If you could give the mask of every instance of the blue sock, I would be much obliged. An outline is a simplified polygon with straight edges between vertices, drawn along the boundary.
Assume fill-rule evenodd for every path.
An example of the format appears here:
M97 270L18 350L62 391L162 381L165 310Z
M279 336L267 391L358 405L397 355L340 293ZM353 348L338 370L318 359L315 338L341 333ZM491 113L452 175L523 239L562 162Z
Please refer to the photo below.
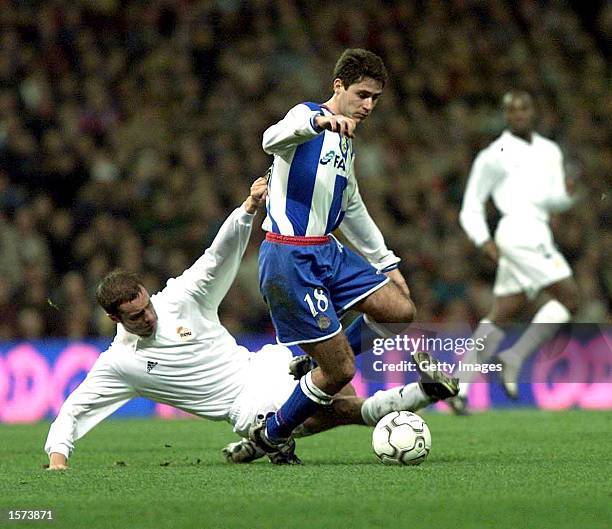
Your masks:
M362 353L369 351L373 346L373 342L375 338L379 338L381 337L369 327L364 320L364 316L360 315L353 321L345 331L345 334L356 357L357 356Z
M269 416L266 422L266 434L272 442L288 438L295 428L326 405L331 403L331 397L327 395L313 385L310 372L301 379L288 399L274 414Z

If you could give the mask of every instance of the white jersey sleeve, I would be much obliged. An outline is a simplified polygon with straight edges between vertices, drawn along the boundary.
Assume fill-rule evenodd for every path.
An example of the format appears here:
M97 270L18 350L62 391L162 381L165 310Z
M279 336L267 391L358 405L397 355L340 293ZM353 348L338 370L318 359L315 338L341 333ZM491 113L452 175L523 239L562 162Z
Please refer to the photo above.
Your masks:
M286 151L314 138L322 132L321 130L316 130L314 122L315 117L323 113L319 110L313 110L304 104L298 104L290 110L282 120L271 126L264 132L263 137L262 146L264 151L269 154L281 154Z
M233 211L221 227L211 245L199 259L179 277L169 280L168 287L175 281L189 293L198 297L198 301L204 306L210 310L216 311L221 302L227 293L235 278L250 237L254 215L249 213L241 206Z
M546 210L551 212L556 211L564 211L568 209L573 205L575 201L574 197L568 194L565 181L566 177L565 173L563 155L559 147L554 143L554 148L555 156L550 168L550 183L547 190L548 193L544 202L542 205Z
M339 227L342 232L361 254L377 269L383 271L389 271L397 267L400 259L390 250L386 246L382 233L369 214L362 198L355 178L349 178L347 191L348 201L346 212L343 220Z
M459 217L460 223L467 235L478 247L491 238L490 231L486 221L485 205L488 199L503 173L498 169L487 148L478 154L473 164L468 180Z
M71 394L63 404L56 419L51 425L45 445L45 451L49 454L53 452L60 453L68 458L72 454L75 441L82 437L95 426L134 397L136 393L114 370L102 353L85 379Z

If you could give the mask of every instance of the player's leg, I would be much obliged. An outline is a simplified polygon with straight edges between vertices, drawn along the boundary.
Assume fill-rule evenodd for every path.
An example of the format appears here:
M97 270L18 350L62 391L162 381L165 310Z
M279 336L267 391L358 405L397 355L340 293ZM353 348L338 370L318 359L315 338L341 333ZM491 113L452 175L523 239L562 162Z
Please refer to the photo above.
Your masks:
M420 369L421 381L377 392L368 398L358 397L352 385L348 384L335 394L330 405L322 408L295 429L292 436L301 437L320 432L337 426L349 424L374 425L384 416L393 411L416 411L447 395L438 396L442 388L452 387L454 392L458 392L458 381L441 372ZM257 355L252 370L251 382L237 400L230 413L235 431L242 436L255 421L257 414L264 410L278 409L297 385L294 379L286 371L292 354L288 349L278 345L270 345L264 347ZM222 451L227 461L235 463L247 463L265 456L266 452L251 440L243 438L239 441L228 444ZM425 353L417 353L416 358L423 369L423 363L431 362L431 357ZM436 384L430 384L432 373L435 373ZM438 386L438 391L433 391L434 386Z
M352 385L348 385L335 395L331 405L321 409L294 430L293 436L297 438L309 436L343 425L363 425L374 426L383 417L393 411L416 411L432 403L432 398L425 394L420 384L416 382L383 391L379 391L367 398L358 397ZM222 452L226 460L231 463L249 463L266 455L253 441L243 438L224 447Z
M292 431L294 438L310 436L343 425L365 425L374 426L383 417L393 411L416 411L432 403L432 398L425 394L420 384L416 382L378 392L367 398L358 397L352 385L348 385L335 395L331 405L321 409ZM223 448L222 452L226 460L231 463L249 463L266 455L252 440L244 439L230 443Z
M432 399L424 393L420 385L415 382L407 385L377 392L373 396L366 398L360 397L342 392L334 397L332 404L329 408L316 413L296 429L294 434L297 438L315 434L341 425L365 425L374 426L383 417L393 411L417 411L432 403Z
M268 441L274 443L290 437L293 430L311 416L317 412L331 405L333 396L352 380L355 373L355 363L353 354L346 338L341 332L328 339L313 343L300 344L317 363L317 367L302 377L287 401L274 413L267 417L264 435Z
M337 426L347 424L364 424L373 426L384 416L393 411L415 411L435 402L454 396L458 393L459 385L458 379L450 376L441 371L431 369L429 364L434 361L428 353L417 352L414 356L420 377L419 382L396 387L383 391L379 391L366 399L356 396L354 389L350 384L334 395L331 406L321 410L295 429L294 436L301 436L308 435Z
M294 430L293 437L304 437L325 431L338 426L350 424L365 424L360 412L362 406L366 399L357 397L353 385L349 384L335 395L331 405L321 409ZM227 462L240 464L249 463L266 455L267 454L249 439L243 438L241 440L230 443L223 448L222 452Z
M334 396L331 406L325 408L320 410L294 430L294 437L303 437L312 435L341 425L358 424L365 424L361 415L360 410L365 399L357 396L354 388L350 383Z
M413 321L416 315L416 308L410 297L405 295L386 275L378 271L360 255L347 248L343 248L334 271L332 283L329 287L337 313L343 315L348 309L354 309L362 313L345 331L345 332L355 356L372 348L373 340L379 337L392 337ZM393 324L390 329L385 324Z
M263 242L260 252L260 273L261 291L268 304L277 335L277 341L285 345L302 344L320 366L301 379L287 399L274 413L270 412L255 423L249 432L249 438L267 452L279 451L283 445L294 444L290 437L294 428L323 407L331 404L332 396L351 380L354 374L354 358L339 322L331 296L324 283L328 263L333 263L339 253L336 243L329 238L320 243L300 245L286 244L282 242Z
M389 337L394 335L390 331L373 321L366 314L359 314L344 331L355 357L372 349L376 339Z
M530 306L530 301L527 293L532 283L528 273L524 270L525 256L523 250L518 250L512 245L502 244L498 243L501 254L497 267L495 282L493 288L494 299L491 309L485 318L481 321L473 334L472 338L482 340L483 349L479 351L474 350L467 353L461 362L465 365L487 362L496 352L502 342L509 326L516 322L517 318L522 318ZM469 368L462 371L459 397L449 401L452 410L458 414L467 414L467 397L470 384L478 372Z
M495 297L491 309L485 318L480 321L471 338L477 343L482 343L482 348L479 352L475 348L465 353L462 359L463 366L486 363L495 354L505 335L508 326L512 324L528 307L529 301L527 297L523 292ZM470 385L478 372L469 368L461 372L459 396L448 400L451 409L458 415L464 415L468 413L467 404L467 398Z
M574 316L579 306L580 296L578 286L573 276L571 276L547 286L543 290L565 307L572 317Z
M561 326L570 321L578 306L578 289L576 283L571 276L544 288L544 293L548 295L548 299L542 305L536 313L529 326L516 342L508 349L500 353L499 357L503 364L503 369L501 374L504 388L509 397L518 399L518 381L521 368L525 361L543 345L555 336Z
M372 349L376 339L385 338L393 336L392 332L368 318L366 314L359 314L344 331L346 337L355 357ZM299 379L316 366L312 359L307 355L302 355L294 358L290 364L290 373L297 379Z
M398 324L407 326L413 321L416 316L416 308L412 300L404 295L400 289L394 283L388 282L385 285L354 305L354 308L368 316L370 328L375 329L377 324L382 325L387 323L392 324ZM380 330L379 334L384 334L384 329Z
M353 387L349 385L334 396L331 406L317 413L296 429L295 436L302 436L314 434L337 426L350 424L374 426L382 417L394 411L417 411L440 399L449 397L446 393L436 395L427 389L429 378L434 372L429 370L422 370L420 381L378 392L367 398L361 398L356 395ZM436 375L436 382L440 389L450 387L455 395L458 390L458 380L438 371ZM416 353L415 358L422 366L424 362L431 362L431 357L425 353Z
M416 314L416 309L411 299L405 296L401 290L393 283L389 282L354 305L356 309L364 313L363 320L358 319L347 329L347 335L354 351L361 352L372 348L374 339L378 337L387 337L404 331L413 320ZM451 398L457 395L458 389L455 383L436 370L422 370L421 375L421 385L426 395L436 400ZM428 354L414 352L413 357L418 366L432 361Z
M374 340L379 337L388 337L404 331L416 316L416 309L412 300L383 274L379 273L359 256L348 249L343 250L343 269L337 274L333 288L334 297L339 313L351 307L363 313L349 327L346 332L351 348L356 355L372 348ZM457 394L457 389L453 384L449 384L447 379L434 370L421 371L421 382L426 394L435 399L445 399ZM418 353L420 357L419 361L414 353L415 360L422 365L431 362L431 358L424 353Z
M563 256L555 247L550 236L542 236L541 243L531 247L509 248L507 253L514 269L514 273L524 286L525 291L534 294L542 291L552 298L542 305L533 318L531 324L512 347L498 355L504 365L501 376L505 391L512 398L518 398L518 378L524 361L555 335L562 324L570 320L572 311L576 308L578 295L571 269Z

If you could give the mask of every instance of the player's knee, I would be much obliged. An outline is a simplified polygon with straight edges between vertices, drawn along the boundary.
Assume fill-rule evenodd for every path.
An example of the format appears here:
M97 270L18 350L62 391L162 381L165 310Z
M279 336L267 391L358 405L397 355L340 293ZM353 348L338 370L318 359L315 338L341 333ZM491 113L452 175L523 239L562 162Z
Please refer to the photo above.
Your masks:
M576 313L580 305L580 297L579 292L577 287L570 288L563 292L561 296L558 296L558 300L570 313L573 317Z
M580 305L580 298L579 291L575 283L570 283L570 284L552 293L553 297L566 308L569 313L574 316L578 310Z
M562 300L560 300L560 302L568 311L571 315L571 316L575 316L576 312L578 311L579 305L579 300L577 296L575 297L570 297L566 299Z
M405 313L404 320L406 323L410 323L414 321L416 318L417 311L416 307L414 303L411 299L408 299L407 302L405 309Z

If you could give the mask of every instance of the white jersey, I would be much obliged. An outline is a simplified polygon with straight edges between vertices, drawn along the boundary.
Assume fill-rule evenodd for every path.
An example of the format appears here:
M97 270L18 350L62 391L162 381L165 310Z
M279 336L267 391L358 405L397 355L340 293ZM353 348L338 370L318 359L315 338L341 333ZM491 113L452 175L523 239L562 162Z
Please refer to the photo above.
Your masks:
M219 321L218 307L233 282L250 236L253 216L241 207L235 210L224 223L212 244L196 262L180 276L169 280L163 290L150 298L159 319L155 333L152 337L142 337L129 333L119 324L116 336L109 349L102 353L82 384L67 398L50 429L45 447L46 453L57 452L69 456L76 440L132 398L139 396L170 405L204 418L215 420L229 420L230 409L245 386L252 359L257 355L240 346Z
M493 291L495 296L507 296L523 292L532 300L542 288L571 276L572 272L570 266L554 244L552 233L548 224L550 211L567 209L574 201L566 192L562 153L557 144L537 134L533 133L531 144L507 131L477 155L470 174L460 215L461 225L475 244L479 246L491 238L485 215L485 204L490 195L502 216L496 230L495 240L500 252Z
M325 105L313 103L301 103L291 109L283 119L265 131L263 137L263 149L274 157L267 201L267 217L263 225L264 230L288 236L322 236L330 234L339 227L346 237L364 256L372 264L379 269L386 269L400 261L386 246L382 234L370 216L360 195L354 172L354 154L352 140L330 131L319 131L315 129L314 120L317 115L334 115Z
M536 133L532 134L531 143L504 130L501 136L478 154L474 162L468 181L460 215L460 223L472 241L479 246L492 237L486 222L485 204L491 195L495 205L503 216L497 231L504 226L517 233L517 237L533 237L535 242L538 237L546 239L550 238L548 223L550 212L567 209L573 202L566 189L562 154L558 144Z

